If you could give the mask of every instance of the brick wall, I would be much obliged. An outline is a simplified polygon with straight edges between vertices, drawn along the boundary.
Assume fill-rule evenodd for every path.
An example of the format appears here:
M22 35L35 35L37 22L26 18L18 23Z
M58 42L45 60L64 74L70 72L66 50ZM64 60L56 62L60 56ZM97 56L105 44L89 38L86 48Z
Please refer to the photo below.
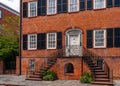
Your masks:
M0 8L1 12L2 10L2 18L0 20L0 24L4 23L5 16L6 17L10 16L8 17L12 16L16 16L16 15L5 9L1 7Z
M109 8L97 10L92 10L82 11L74 13L66 13L58 14L47 16L40 16L29 18L23 18L22 25L22 34L28 34L39 33L58 32L62 32L62 38L63 50L65 46L65 32L70 29L74 29L76 28L82 30L82 43L86 48L86 30L91 29L95 30L96 29L100 29L113 28L120 27L120 16L119 18L120 12L120 8L118 7L112 7L114 8ZM62 59L58 59L57 63L51 69L57 71L59 79L79 79L79 77L81 74L81 59L78 60L78 57L77 59L69 58L60 58ZM52 55L52 53L56 52L56 50L52 50L47 49L43 50L22 50L22 73L25 74L27 63L29 58L38 58L46 56L46 57ZM118 48L103 48L101 49L89 49L91 50L99 55L110 56L116 56L120 57L120 49ZM111 65L112 65L114 72L114 77L120 77L119 74L120 70L118 69L119 67L119 58L113 57L114 58L109 58L105 59L111 67ZM75 74L71 75L65 75L63 70L64 68L64 64L69 61L73 63L75 66ZM84 63L84 68L83 66L84 71L89 71L89 68ZM25 1L30 1L28 0L22 0Z
M0 74L3 74L3 67L4 63L3 65L3 60L0 60Z

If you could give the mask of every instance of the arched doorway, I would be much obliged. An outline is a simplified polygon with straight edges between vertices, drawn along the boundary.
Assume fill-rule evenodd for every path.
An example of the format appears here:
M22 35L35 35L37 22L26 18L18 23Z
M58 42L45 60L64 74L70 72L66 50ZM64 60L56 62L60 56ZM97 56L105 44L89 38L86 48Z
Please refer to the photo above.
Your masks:
M82 31L78 29L71 29L72 30L68 30L66 33L66 56L82 56Z
M69 63L65 64L65 69L64 67L65 73L74 73L74 68L73 64Z

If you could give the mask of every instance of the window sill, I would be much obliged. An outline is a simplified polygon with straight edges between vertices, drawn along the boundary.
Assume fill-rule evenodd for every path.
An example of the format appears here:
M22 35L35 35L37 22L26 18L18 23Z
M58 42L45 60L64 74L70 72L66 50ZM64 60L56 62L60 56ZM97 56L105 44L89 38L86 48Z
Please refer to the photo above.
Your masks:
M92 47L95 49L105 49L106 47L107 46L103 47L105 46L102 46L98 47Z
M103 8L93 8L94 11L101 10L105 10L106 8L107 7Z
M68 12L68 14L75 13L81 12L79 11L74 11L72 12Z
M58 48L47 48L47 50L56 50Z
M57 14L58 13L53 13L55 14L47 14L47 16L53 16Z
M71 75L71 76L75 74L73 73L66 73L63 75L67 75L65 76L70 75Z
M28 18L36 18L38 16L28 16Z
M38 49L28 49L28 51L36 51Z

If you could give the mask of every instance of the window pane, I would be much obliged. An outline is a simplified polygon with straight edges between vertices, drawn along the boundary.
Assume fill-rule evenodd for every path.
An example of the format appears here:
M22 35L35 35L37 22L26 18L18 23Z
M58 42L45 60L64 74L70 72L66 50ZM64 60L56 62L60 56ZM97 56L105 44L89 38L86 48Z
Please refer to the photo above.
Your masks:
M94 9L106 8L105 7L105 1L103 0L94 0Z
M79 6L77 5L79 5L79 1L77 0L69 0L69 12L79 11L77 10L79 10Z
M56 47L56 33L48 33L47 35L48 39L47 37L48 41L48 48L51 49L55 49Z
M94 33L94 47L105 47L105 30L95 30Z
M37 2L29 2L29 17L36 16L37 16Z
M30 59L29 64L30 71L34 71L35 69L35 60L31 60Z
M47 14L55 14L56 12L56 0L48 0L48 7L47 5L48 9Z
M37 47L37 35L35 34L30 34L32 35L28 35L28 49L36 49Z

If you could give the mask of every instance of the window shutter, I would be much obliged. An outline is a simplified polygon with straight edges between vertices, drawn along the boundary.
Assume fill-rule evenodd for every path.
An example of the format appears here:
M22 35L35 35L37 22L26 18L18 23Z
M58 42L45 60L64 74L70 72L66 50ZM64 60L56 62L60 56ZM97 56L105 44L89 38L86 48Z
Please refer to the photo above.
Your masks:
M120 47L120 28L115 28L114 31L114 47Z
M85 9L85 0L80 0L80 11L86 10Z
M27 50L27 35L23 35L23 50Z
M113 29L111 28L109 29L107 29L107 47L109 48L113 47Z
M92 48L93 46L93 30L87 30L87 48Z
M92 0L87 0L87 10L92 10L93 9L93 5Z
M63 13L67 12L67 0L57 0L57 13Z
M67 11L67 0L63 0L63 7L62 8L64 13L68 12Z
M29 3L25 2L23 4L23 18L26 18L28 15L28 4Z
M57 32L57 49L62 49L62 32Z
M120 5L120 0L114 0L114 5L115 7L119 7Z
M46 33L40 33L38 34L37 35L37 48L38 50L42 49L46 49Z
M107 8L113 7L113 0L107 0Z
M38 0L38 13L39 17L41 15L45 16L43 15L46 15L46 0Z

